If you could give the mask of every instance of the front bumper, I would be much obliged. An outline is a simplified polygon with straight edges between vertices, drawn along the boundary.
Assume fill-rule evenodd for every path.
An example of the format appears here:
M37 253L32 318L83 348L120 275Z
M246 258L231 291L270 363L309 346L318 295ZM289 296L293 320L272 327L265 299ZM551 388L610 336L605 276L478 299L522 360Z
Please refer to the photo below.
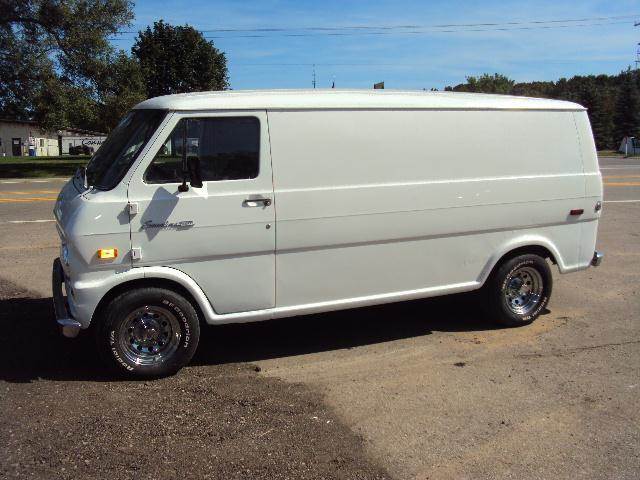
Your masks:
M602 262L604 255L603 253L599 251L595 251L591 262L591 265L595 267L600 266Z
M67 301L62 289L62 285L64 281L64 272L59 258L56 258L53 263L52 270L52 294L54 310L57 323L61 326L62 334L66 337L73 338L77 336L81 328L81 323L74 319L68 310Z

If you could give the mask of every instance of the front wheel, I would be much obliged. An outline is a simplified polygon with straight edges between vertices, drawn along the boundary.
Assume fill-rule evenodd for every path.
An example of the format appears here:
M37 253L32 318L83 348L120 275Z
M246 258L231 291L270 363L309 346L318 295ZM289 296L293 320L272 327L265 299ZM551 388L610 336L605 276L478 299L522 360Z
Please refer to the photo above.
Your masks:
M545 259L531 253L514 257L504 262L493 274L485 286L485 291L489 312L492 318L500 324L512 327L529 324L537 318L547 305L552 291L552 276L551 271Z
M199 322L197 313L192 304L182 296L170 290L152 287L145 287L126 292L114 298L107 306L102 321L96 329L96 338L101 355L107 363L124 373L138 377L156 377L172 375L188 363L194 355L199 340Z

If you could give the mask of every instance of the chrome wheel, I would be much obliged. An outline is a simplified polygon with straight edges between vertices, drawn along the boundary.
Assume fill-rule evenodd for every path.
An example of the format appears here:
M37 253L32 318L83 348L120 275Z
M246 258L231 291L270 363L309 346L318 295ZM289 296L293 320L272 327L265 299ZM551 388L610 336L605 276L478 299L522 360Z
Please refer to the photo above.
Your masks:
M510 273L506 280L506 287L504 290L504 299L509 310L518 315L528 315L533 312L540 303L544 287L542 276L535 268L529 267L521 267Z
M180 343L181 333L180 325L175 315L164 308L156 306L144 306L129 314L118 331L118 340L121 350L130 362L140 365L151 365L164 361L176 351Z

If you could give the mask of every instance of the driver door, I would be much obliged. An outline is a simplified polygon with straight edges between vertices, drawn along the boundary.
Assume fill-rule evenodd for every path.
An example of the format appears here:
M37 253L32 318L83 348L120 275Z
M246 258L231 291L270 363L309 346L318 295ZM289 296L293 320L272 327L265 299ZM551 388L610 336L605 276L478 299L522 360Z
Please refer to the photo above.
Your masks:
M275 212L267 120L265 111L233 113L174 113L132 178L129 188L129 201L138 212L130 216L132 252L140 258L132 260L134 266L164 266L174 268L187 274L201 287L218 314L260 310L275 307ZM182 181L182 155L184 149L189 157L198 157L201 168L203 187L180 192L178 188Z

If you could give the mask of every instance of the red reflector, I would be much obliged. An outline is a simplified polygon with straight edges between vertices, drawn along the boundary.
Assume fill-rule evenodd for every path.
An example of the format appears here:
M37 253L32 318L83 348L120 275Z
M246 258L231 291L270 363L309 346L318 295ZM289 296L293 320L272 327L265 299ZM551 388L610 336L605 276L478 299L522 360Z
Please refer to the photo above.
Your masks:
M584 209L573 209L570 211L570 215L575 216L581 215L584 213Z

